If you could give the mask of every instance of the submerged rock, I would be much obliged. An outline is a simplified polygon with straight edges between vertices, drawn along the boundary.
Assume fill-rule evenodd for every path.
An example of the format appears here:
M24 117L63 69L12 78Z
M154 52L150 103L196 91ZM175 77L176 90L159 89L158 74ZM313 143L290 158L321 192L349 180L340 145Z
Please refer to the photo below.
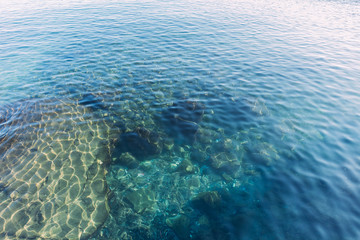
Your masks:
M181 214L174 217L168 218L166 219L166 223L175 233L178 238L182 240L189 239L190 237L190 226L191 222L189 217L185 215Z
M174 138L176 142L183 143L191 143L194 141L194 137L199 127L198 123L201 121L204 113L205 106L199 102L188 100L180 100L173 103L173 105L166 109L162 114L162 120L165 126L167 133Z
M265 142L261 142L255 146L252 146L252 148L249 148L250 156L252 161L258 164L267 165L269 165L279 158L279 156L277 150L270 144Z
M123 133L120 137L119 141L115 145L113 154L113 158L119 158L122 153L128 152L139 160L144 160L150 157L152 157L162 152L163 144L161 139L159 135L155 133L144 128L137 128L136 131Z
M181 172L180 173L185 175L186 174L190 174L195 173L196 169L196 168L192 163L192 162L186 159L184 159L178 166L176 169L177 172Z
M199 128L199 129L196 133L195 138L197 143L203 145L208 145L213 143L220 140L218 139L221 139L222 135L219 131L216 131L212 129L204 128Z
M122 153L115 161L115 163L119 163L121 165L125 166L129 168L135 168L139 166L139 162L135 157L130 154L132 153L127 152L126 153Z
M164 150L171 151L173 149L174 145L174 140L170 138L166 137L168 138L164 138L164 145L163 143L164 147Z
M214 169L224 171L228 173L234 173L240 166L240 162L235 155L227 152L221 152L219 153L218 153L211 155L210 160L210 164Z
M138 213L144 212L146 209L150 209L155 203L155 192L151 191L152 190L142 188L138 190L127 193L125 197L124 198L125 201L130 204L134 211Z
M197 209L206 213L211 213L211 211L217 210L220 208L221 204L221 198L220 194L216 191L212 191L208 192L204 192L200 193L195 197L191 200L192 203Z
M206 162L208 155L204 150L202 152L202 150L198 148L194 148L192 151L190 156L192 161L202 163Z
M245 151L244 147L237 142L227 136L222 129L215 130L202 127L198 131L195 136L196 138L192 148L190 156L191 160L200 164L205 165L212 168L215 172L221 176L223 176L226 181L230 181L230 178L234 178L239 173L238 171L241 165L243 157Z
M18 239L86 239L96 231L104 222L109 215L108 196L108 189L105 178L106 170L103 163L108 161L110 150L107 134L109 130L108 125L102 121L92 121L84 116L88 116L88 108L71 102L48 99L50 100L25 101L13 107L11 111L20 113L16 118L6 123L9 128L14 126L15 132L11 134L12 140L1 146L5 150L0 153L0 185L3 190L0 194L0 236Z

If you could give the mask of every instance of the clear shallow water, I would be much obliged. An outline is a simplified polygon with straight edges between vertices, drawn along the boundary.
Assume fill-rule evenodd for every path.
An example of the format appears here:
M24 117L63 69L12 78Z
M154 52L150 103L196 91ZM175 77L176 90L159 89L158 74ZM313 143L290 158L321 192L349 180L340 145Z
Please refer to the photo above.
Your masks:
M64 109L58 100L75 105L70 108L89 117L82 120L78 113L67 119L78 124L78 120L99 122L98 129L106 129L100 122L106 121L110 129L107 138L112 144L106 179L108 186L112 192L109 197L110 215L93 235L95 239L353 239L359 238L360 213L357 207L360 198L358 186L360 117L359 112L360 7L357 1L213 1L163 1L87 2L67 1L63 3L49 2L45 4L25 2L0 3L0 13L3 17L0 23L0 99L2 115L9 109L17 110L1 121L1 156L3 164L16 156L17 145L5 145L6 139L27 140L15 137L22 134L28 136L39 120L23 120L49 112L60 112ZM139 134L139 127L158 136L155 140L163 147L157 148ZM123 152L130 152L139 161L131 164L118 160ZM51 102L38 108L24 107L24 102ZM207 205L202 199L204 191L216 203ZM6 191L8 178L2 177L1 190ZM52 121L61 122L67 115L61 114ZM42 128L56 136L57 128ZM9 148L14 148L15 155L8 153ZM131 145L143 149L141 154ZM33 161L33 157L24 157L25 161ZM0 234L10 234L4 228ZM102 162L107 157L97 156Z

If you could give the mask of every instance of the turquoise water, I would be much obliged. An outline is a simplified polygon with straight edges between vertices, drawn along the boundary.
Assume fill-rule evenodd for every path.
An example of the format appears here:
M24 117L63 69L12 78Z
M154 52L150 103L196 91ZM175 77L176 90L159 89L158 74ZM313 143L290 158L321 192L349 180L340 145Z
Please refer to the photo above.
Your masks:
M7 139L16 138L16 134L33 134L27 130L34 122L15 120L57 109L37 108L30 110L13 107L28 102L35 103L55 99L89 109L88 118L95 122L104 120L110 122L109 139L112 145L106 178L109 194L109 215L89 239L360 239L359 186L360 152L360 5L358 1L293 0L166 1L49 1L45 3L24 1L0 2L0 114L0 159L4 165L12 145L5 145ZM5 192L8 180L1 176L0 189ZM5 117L7 109L18 109L9 117ZM11 235L4 227L0 236ZM0 211L0 216L6 220L4 213Z

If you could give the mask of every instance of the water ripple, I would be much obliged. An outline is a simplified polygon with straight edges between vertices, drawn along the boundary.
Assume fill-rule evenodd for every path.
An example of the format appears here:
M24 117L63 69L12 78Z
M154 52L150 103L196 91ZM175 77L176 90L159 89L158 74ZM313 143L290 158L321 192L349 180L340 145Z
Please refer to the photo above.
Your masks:
M164 1L148 0L141 3L133 0L119 1L80 1L76 0L39 2L17 0L9 2L0 1L0 15L4 16L0 24L0 145L16 136L18 117L26 115L26 109L7 115L12 106L47 99L66 99L90 109L92 113L86 117L98 122L105 118L115 136L121 130L139 139L139 127L156 132L165 139L168 147L175 142L174 149L166 154L140 164L142 168L128 169L116 165L109 169L108 183L114 192L114 198L123 209L113 208L114 217L107 221L97 237L142 237L146 239L170 239L176 235L181 239L187 239L169 225L177 213L185 215L202 227L192 229L194 238L201 239L212 231L214 239L225 233L225 239L358 239L360 235L359 200L360 140L360 105L360 70L360 4L353 0L289 0L193 1ZM216 190L226 204L223 212L217 212L218 216L192 209L191 200L197 193ZM132 204L131 195L143 199L140 191L153 188L148 200L165 215L148 209L140 214ZM205 106L201 121L192 119L185 110L191 109L192 104ZM166 110L175 108L183 103L178 113L170 112L174 120L164 119ZM190 136L185 136L184 130L164 123L172 122L189 127ZM176 171L189 167L195 170L189 175L177 175ZM221 157L228 158L227 166L216 165ZM188 159L193 165L182 167L182 159ZM221 153L226 146L232 150L228 155ZM144 233L151 229L155 229L150 237ZM171 139L170 134L186 139ZM241 167L234 163L234 158L241 162ZM122 137L117 136L111 140L115 142Z

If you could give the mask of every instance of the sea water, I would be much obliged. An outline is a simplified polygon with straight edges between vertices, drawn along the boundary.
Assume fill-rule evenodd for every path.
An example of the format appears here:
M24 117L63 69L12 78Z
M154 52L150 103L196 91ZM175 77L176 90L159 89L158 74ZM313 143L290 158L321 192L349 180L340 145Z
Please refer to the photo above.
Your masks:
M43 115L70 126L85 121L94 122L99 138L109 142L109 157L96 156L97 166L104 166L109 214L91 234L92 239L360 239L359 183L360 153L360 3L354 0L289 0L165 1L157 0L135 1L85 1L67 0L63 1L0 1L0 10L0 159L7 167L9 159L37 160L30 151L21 152L11 138L20 144L30 136L37 141L46 137L37 133L44 125L38 123ZM10 178L0 176L3 201L21 199L6 193ZM58 108L59 101L72 109L68 115ZM4 227L0 236L11 236L11 228ZM49 101L53 107L22 107L27 104L43 106ZM54 123L48 135L54 134L60 129ZM45 154L45 148L38 147L35 154ZM15 162L12 174L19 177ZM0 215L6 223L5 209Z

